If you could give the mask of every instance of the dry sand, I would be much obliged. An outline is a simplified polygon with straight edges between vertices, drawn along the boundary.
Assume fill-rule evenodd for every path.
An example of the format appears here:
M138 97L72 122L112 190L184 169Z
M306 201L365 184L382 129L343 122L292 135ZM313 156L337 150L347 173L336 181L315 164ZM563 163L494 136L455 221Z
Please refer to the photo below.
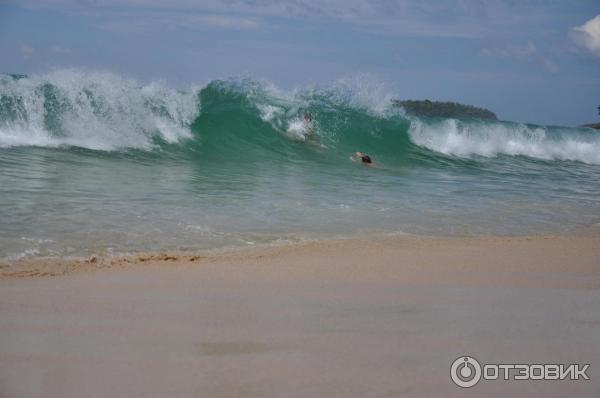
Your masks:
M0 265L0 398L9 397L328 397L491 397L522 396L559 397L600 397L600 233L592 231L567 236L459 238L452 239L404 236L365 240L322 241L281 247L259 248L221 253L156 253L117 258L24 261ZM449 369L453 359L468 353L485 363L590 363L590 381L483 381L471 389L461 389L450 382Z

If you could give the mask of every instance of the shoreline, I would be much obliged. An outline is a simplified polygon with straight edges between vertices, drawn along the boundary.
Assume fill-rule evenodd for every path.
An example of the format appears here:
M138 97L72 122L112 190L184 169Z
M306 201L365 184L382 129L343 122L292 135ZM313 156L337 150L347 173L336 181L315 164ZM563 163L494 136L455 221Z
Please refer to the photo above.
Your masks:
M396 246L425 253L429 250L441 247L460 249L475 247L480 250L502 246L509 250L516 245L553 246L566 244L572 247L581 248L583 242L597 242L600 248L600 226L595 225L564 234L548 234L517 236L498 236L492 235L470 236L437 236L402 234L384 234L368 237L364 237L312 239L299 242L289 242L274 244L266 244L247 247L242 246L199 250L142 252L103 255L95 254L87 258L78 256L70 257L50 257L28 258L13 260L0 260L0 280L26 277L54 277L86 272L92 272L115 269L124 269L149 265L202 265L203 263L236 262L255 259L279 258L288 255L295 255L299 252L309 253L316 252L320 255L329 255L338 250L343 251L357 246L376 247L391 249Z
M472 389L477 396L597 397L600 386L597 370L600 365L600 236L596 228L571 235L515 237L441 238L401 236L363 240L325 240L283 246L252 248L218 253L156 253L114 258L99 258L92 262L54 259L23 262L0 269L0 396L64 398L117 396L234 398L287 397L465 397L465 390L453 384L449 376L450 365L459 356L470 355L485 363L590 363L590 381L482 381Z

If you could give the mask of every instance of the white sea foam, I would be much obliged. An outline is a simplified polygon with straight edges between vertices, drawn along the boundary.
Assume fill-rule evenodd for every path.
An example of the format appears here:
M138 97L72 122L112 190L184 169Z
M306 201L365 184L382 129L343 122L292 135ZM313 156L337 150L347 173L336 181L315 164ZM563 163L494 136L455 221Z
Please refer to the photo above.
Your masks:
M278 106L267 104L258 103L257 107L260 113L260 116L263 121L270 124L275 130L294 140L304 141L309 131L306 122L297 115L298 107L291 105L287 111L283 106Z
M387 84L371 74L361 74L341 78L337 80L333 88L334 97L338 101L342 101L350 106L367 110L376 115L381 116L385 115L388 111L398 111L401 109L391 107L392 101L394 97Z
M306 110L313 109L317 112L324 109L328 110L337 106L353 108L372 115L382 117L387 116L390 112L395 113L403 112L401 108L392 106L392 100L393 96L386 84L372 75L362 74L363 75L346 76L335 81L332 85L320 87L315 86L301 87L288 91L276 87L273 83L252 81L241 84L237 81L236 86L240 89L248 91L247 97L252 100L260 113L261 119L269 124L276 130L292 139L299 140L305 140L310 131L302 116ZM327 131L320 131L319 121L315 119L313 128L321 135L327 135ZM252 89L245 89L249 84ZM260 89L256 89L257 82Z
M44 75L33 76L16 80L6 77L0 78L0 96L14 103L11 116L0 121L0 147L25 146L39 146L54 147L64 145L103 150L130 148L151 149L154 137L172 143L192 136L189 127L199 110L197 97L194 91L181 92L156 82L144 85L109 73L85 72L74 70L61 70Z
M274 120L275 118L279 116L284 112L283 108L267 104L260 104L259 103L258 108L261 114L261 119L266 122L270 122Z
M600 164L600 135L587 133L578 130L540 127L533 127L522 124L499 122L463 122L453 119L449 119L436 123L426 123L417 119L412 119L409 132L410 138L416 144L444 154L465 157L476 155L487 157L494 157L501 154L526 156L539 159L550 160L565 160L578 161L591 164Z
M306 140L306 136L309 132L308 127L304 120L302 120L299 118L295 118L289 122L286 133L290 138L302 141Z

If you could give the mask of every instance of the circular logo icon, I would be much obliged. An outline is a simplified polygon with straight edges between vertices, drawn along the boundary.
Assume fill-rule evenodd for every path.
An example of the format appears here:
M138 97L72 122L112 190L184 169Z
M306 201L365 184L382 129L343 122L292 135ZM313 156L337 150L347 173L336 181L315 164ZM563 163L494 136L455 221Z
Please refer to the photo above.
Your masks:
M472 387L478 383L481 378L482 372L481 366L475 358L468 356L462 356L453 361L450 371L450 375L453 382L457 385L464 388Z

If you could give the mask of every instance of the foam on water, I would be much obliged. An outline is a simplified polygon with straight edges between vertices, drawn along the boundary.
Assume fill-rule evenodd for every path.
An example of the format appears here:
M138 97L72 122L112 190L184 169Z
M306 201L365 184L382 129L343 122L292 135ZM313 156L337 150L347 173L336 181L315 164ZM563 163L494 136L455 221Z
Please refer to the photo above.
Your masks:
M196 93L192 90L185 92L174 90L158 82L142 85L131 79L126 79L110 73L88 72L73 70L60 70L49 74L18 79L4 76L0 78L0 95L3 114L0 120L0 147L25 146L42 146L46 147L75 146L98 150L110 150L128 148L152 149L155 138L172 143L191 137L189 126L196 116L199 108Z
M426 123L415 118L411 123L409 132L411 140L416 144L444 154L465 157L476 155L487 157L494 157L501 154L514 156L518 155L545 160L565 160L578 161L590 164L600 164L600 135L581 130L573 129L552 128L504 122L465 122L453 119Z
M404 135L416 145L442 154L463 157L480 156L517 155L546 160L568 160L600 165L600 136L581 129L548 127L493 121L430 120L410 118L410 128L406 131L406 118L401 109L392 105L393 96L384 83L369 75L343 77L327 87L311 86L285 91L268 82L244 78L212 82L207 87L212 87L222 96L233 95L244 99L246 106L280 135L295 141L304 141L309 131L303 119L304 112L311 111L316 114L313 131L322 136L328 136L338 142L348 141L361 147L373 146L369 134L390 139ZM204 131L192 131L192 125L202 111L198 94L204 90L194 86L187 90L177 90L159 82L144 84L109 73L69 70L57 70L49 74L15 79L8 76L0 76L0 147L32 146L47 147L74 146L107 151L133 148L151 151L159 147L161 142L175 144L202 137ZM243 109L232 108L228 111L233 115ZM389 121L385 126L379 125L382 121Z
M400 109L391 106L394 95L385 83L374 76L369 74L360 74L362 75L349 76L338 79L335 83L332 91L335 103L343 102L353 108L357 108L366 110L371 113L379 116L390 115L388 113L397 114Z

